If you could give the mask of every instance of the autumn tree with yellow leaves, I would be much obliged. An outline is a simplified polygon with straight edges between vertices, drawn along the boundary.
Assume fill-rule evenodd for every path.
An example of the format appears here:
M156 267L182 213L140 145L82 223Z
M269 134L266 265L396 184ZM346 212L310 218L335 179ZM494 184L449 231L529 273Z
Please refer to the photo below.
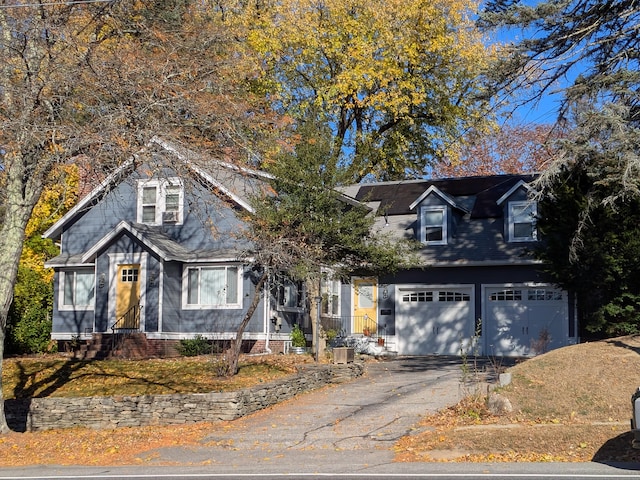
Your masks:
M268 108L246 89L247 79L253 77L252 59L240 54L236 44L240 37L224 19L225 13L216 2L193 2L186 0L164 0L159 2L95 2L41 3L4 2L0 11L0 180L2 187L0 202L0 379L8 312L13 300L14 285L30 218L55 169L78 158L89 158L97 171L108 172L120 162L141 151L153 134L185 140L208 148L229 161L255 159L258 151L266 154L280 147L273 139L281 125ZM8 431L0 383L0 433Z
M19 264L13 299L7 322L7 351L18 353L38 353L47 351L51 343L51 321L53 294L53 270L44 268L44 263L58 254L59 250L50 239L41 238L41 234L70 209L74 206L78 199L79 185L80 180L78 166L74 164L57 165L47 179L47 185L34 209L25 231L25 239Z
M243 12L248 44L260 57L263 67L260 77L255 79L255 89L264 92L280 111L298 119L307 117L312 112L319 112L319 117L333 132L332 164L346 167L346 181L358 181L367 176L382 179L393 179L424 175L426 166L447 154L450 148L471 125L477 128L487 119L480 81L491 54L474 25L473 16L478 6L474 0L268 0L252 3Z

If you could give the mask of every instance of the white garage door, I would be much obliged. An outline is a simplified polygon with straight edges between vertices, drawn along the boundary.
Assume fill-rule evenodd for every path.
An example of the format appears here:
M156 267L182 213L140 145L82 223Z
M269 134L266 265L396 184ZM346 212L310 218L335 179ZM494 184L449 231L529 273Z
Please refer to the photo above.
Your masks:
M474 331L473 308L473 287L463 287L419 288L399 288L397 298L397 313L396 322L398 349L398 355L428 355L433 354L460 355L462 347L466 348Z
M567 297L564 291L550 287L488 287L485 289L484 306L486 325L485 331L486 337L486 354L500 356L530 356L567 345L568 339Z

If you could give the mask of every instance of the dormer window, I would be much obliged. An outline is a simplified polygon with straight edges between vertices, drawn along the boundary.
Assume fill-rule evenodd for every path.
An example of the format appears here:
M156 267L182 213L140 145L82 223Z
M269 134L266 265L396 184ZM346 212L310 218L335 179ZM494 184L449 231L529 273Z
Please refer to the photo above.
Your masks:
M537 207L535 202L525 201L509 202L509 208L508 213L509 217L508 232L510 242L525 242L537 240L536 218L537 212Z
M448 243L449 227L455 220L456 216L450 217L452 211L465 213L469 213L465 208L461 206L450 196L432 185L408 207L411 209L418 208L418 220L417 239L422 243L426 245L445 245Z
M150 225L173 224L182 224L183 188L181 182L177 179L168 179L164 180L156 179L142 181L138 183L137 222Z
M421 224L420 241L427 245L443 245L447 244L447 208L443 206L441 207L426 206L421 209Z

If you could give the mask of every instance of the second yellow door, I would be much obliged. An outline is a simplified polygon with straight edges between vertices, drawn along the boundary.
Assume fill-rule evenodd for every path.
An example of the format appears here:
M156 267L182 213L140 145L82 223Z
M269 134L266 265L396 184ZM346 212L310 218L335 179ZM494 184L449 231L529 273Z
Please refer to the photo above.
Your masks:
M354 318L353 333L367 333L373 335L377 329L377 289L377 279L373 278L358 278L353 280L353 316Z

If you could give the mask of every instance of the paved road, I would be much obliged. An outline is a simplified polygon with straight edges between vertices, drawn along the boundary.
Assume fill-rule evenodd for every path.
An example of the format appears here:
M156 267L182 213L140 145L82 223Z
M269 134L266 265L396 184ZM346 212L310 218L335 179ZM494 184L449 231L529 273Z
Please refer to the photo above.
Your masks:
M249 465L262 464L266 470L315 472L320 471L344 471L345 465L352 471L392 462L394 442L413 430L422 415L456 403L461 395L460 381L461 373L460 360L456 358L402 358L377 362L367 362L364 376L348 383L329 387L299 396L292 400L231 423L229 427L211 432L202 446L195 448L166 448L151 453L161 462L175 462L194 465L211 464L238 471Z
M116 467L107 469L94 467L58 467L54 468L46 467L31 468L10 472L0 469L0 480L147 480L151 479L174 480L227 480L250 479L271 480L285 478L289 480L323 480L327 478L342 478L350 480L387 480L391 478L405 480L493 480L497 479L520 480L627 480L638 478L637 470L626 469L591 463L572 464L566 463L467 464L429 464L427 468L417 469L415 464L396 464L396 469L372 469L359 473L302 474L294 473L261 473L256 469L251 473L226 473L211 467L207 469L202 467Z

